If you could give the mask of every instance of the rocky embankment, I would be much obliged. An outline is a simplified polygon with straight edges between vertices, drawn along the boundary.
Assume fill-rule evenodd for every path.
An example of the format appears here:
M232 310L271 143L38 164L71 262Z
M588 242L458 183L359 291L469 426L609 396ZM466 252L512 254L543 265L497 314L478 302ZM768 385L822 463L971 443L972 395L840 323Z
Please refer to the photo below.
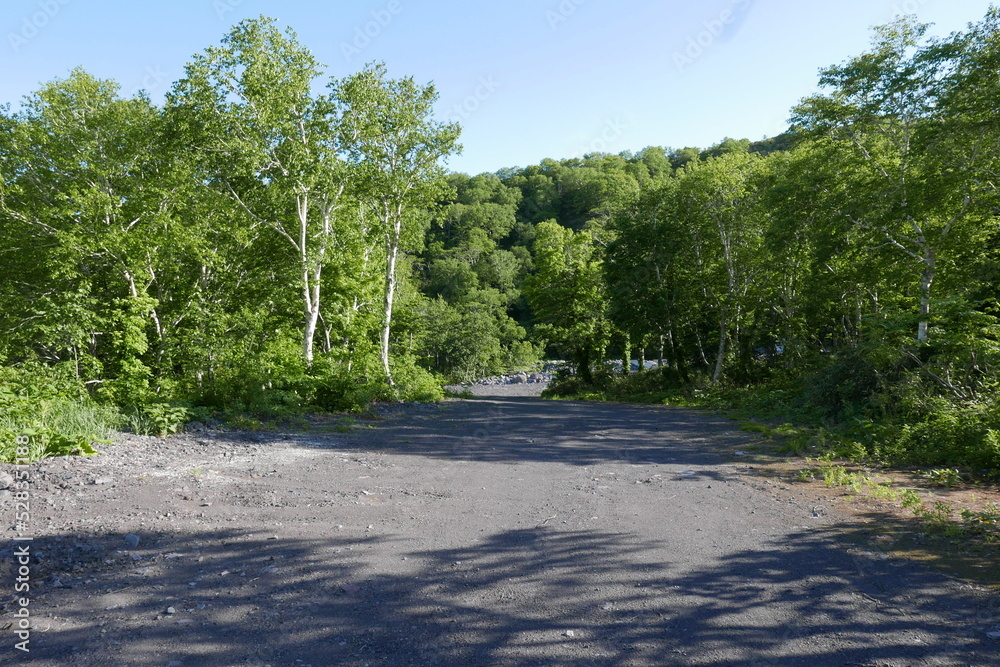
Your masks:
M463 383L446 387L450 391L457 393L469 392L474 396L538 396L548 385L554 375L555 367L548 366L542 370L535 372L523 372L481 379L471 383Z

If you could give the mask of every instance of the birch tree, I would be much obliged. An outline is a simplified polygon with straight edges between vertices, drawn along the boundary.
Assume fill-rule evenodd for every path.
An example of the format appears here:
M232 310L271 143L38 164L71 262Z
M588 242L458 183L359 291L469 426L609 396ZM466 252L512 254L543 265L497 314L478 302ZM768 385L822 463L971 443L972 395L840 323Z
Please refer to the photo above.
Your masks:
M700 287L707 302L711 304L716 312L719 338L712 378L713 383L718 383L722 377L730 343L739 337L741 325L751 305L753 290L762 271L763 220L760 215L753 179L762 160L749 153L732 153L700 163L693 163L684 169L678 188L678 216L685 221L692 236L694 261L704 278Z
M457 142L461 129L457 123L444 123L434 119L433 114L438 95L433 85L420 86L413 78L389 79L384 64L375 64L344 80L331 83L331 92L342 118L340 138L358 175L356 195L362 203L364 213L374 219L385 248L386 258L380 352L381 363L388 382L393 384L390 362L390 350L393 309L399 280L398 269L408 236L414 233L419 211L431 206L440 199L446 185L441 159L461 150Z
M916 335L917 343L928 343L934 288L942 266L959 244L959 237L969 230L970 216L980 192L973 177L988 154L962 136L962 124L950 115L945 95L953 89L953 74L961 54L956 49L942 49L924 38L927 26L905 18L877 29L872 49L861 56L822 71L820 83L832 92L807 98L794 110L793 121L797 127L827 142L842 162L842 172L849 186L833 211L860 232L872 251L885 248L904 256L916 270L919 318Z
M321 314L323 277L345 210L348 170L341 153L335 107L327 97L313 95L311 88L321 72L321 65L290 29L282 33L270 18L241 21L223 40L221 46L209 48L193 59L167 99L178 132L187 133L205 165L205 182L233 200L255 227L272 230L295 255L303 314L302 351L308 364L314 360L314 343Z

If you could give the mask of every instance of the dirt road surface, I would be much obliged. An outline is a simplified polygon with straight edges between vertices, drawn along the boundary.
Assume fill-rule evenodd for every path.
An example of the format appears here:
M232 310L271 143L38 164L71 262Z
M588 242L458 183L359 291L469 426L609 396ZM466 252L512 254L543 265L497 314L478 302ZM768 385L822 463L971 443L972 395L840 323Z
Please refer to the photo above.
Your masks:
M878 552L837 510L753 478L736 452L751 441L730 422L704 413L659 407L549 402L529 397L497 397L427 406L403 406L375 425L307 433L197 433L161 439L131 437L91 459L50 460L31 466L30 655L17 650L14 542L4 552L2 664L184 667L205 666L625 666L700 665L769 666L1000 666L1000 608L996 595ZM3 501L4 522L13 526L14 508L9 492Z

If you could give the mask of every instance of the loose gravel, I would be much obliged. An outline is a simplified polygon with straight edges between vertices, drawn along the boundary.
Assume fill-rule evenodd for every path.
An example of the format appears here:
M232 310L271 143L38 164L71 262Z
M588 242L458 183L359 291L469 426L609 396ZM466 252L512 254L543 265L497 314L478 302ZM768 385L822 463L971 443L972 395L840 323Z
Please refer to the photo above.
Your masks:
M855 523L789 489L751 477L739 455L752 441L727 421L695 412L658 407L550 402L516 394L544 384L494 385L489 399L385 407L379 420L338 429L319 423L301 433L199 432L162 439L125 435L95 458L51 459L30 466L30 655L14 649L21 596L14 591L19 543L9 542L1 557L4 565L2 664L58 665L214 666L545 665L648 667L663 665L773 665L1000 666L1000 606L996 595L879 552ZM13 526L14 495L0 491L0 510Z

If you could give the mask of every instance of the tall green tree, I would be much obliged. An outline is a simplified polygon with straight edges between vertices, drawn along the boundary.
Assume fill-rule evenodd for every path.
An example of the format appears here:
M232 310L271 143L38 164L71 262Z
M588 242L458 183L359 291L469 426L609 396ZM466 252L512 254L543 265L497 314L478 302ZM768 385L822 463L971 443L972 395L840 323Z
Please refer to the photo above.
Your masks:
M554 220L539 223L533 249L536 272L525 280L524 290L535 314L538 334L570 356L581 378L586 382L593 382L591 365L600 357L608 342L609 329L606 317L607 301L600 253L590 232L567 229Z
M635 200L620 207L611 222L613 240L606 246L604 267L609 301L609 319L628 336L628 341L644 348L651 339L661 343L671 367L679 370L682 366L677 347L680 331L691 326L697 311L691 307L690 290L695 287L697 280L689 269L693 263L691 233L681 223L677 210L677 179L669 178L655 185L651 184Z
M756 183L762 159L755 155L742 152L732 152L719 157L685 167L678 186L678 214L692 234L695 263L703 277L701 288L705 299L715 310L718 335L718 343L712 379L716 384L721 380L731 343L739 340L741 328L753 309L755 291L766 266L761 249L765 224L759 202Z
M296 259L303 317L301 340L304 358L311 363L314 357L315 338L322 313L323 272L329 263L342 226L347 223L350 206L345 196L350 176L343 154L336 104L327 97L314 95L312 88L321 71L321 65L290 29L282 33L272 19L263 17L242 21L223 39L222 44L194 57L167 99L173 119L201 156L207 182L233 200L253 224L276 233Z
M841 165L844 181L850 184L839 201L830 200L838 217L858 231L868 246L900 252L915 268L919 315L916 336L918 343L928 342L935 283L939 280L941 269L952 261L957 248L979 242L973 223L976 200L981 192L974 177L987 154L962 135L964 124L948 112L948 93L954 91L949 74L956 66L956 51L943 51L925 39L927 27L907 17L877 29L872 49L863 55L822 71L820 83L832 92L807 98L794 111L793 121L797 127L827 142Z
M150 372L147 358L149 328L162 335L163 324L149 291L159 268L159 250L170 238L173 193L166 175L171 166L160 150L161 113L144 97L122 98L115 82L96 79L78 68L65 79L50 82L26 100L22 110L5 120L10 132L5 141L3 185L0 191L0 209L10 257L27 259L32 268L21 275L4 272L7 330L27 348L52 361L74 360L78 364L103 359L104 368L85 373L111 396L124 402L139 400L148 387Z
M420 210L428 208L440 199L447 185L441 160L461 150L458 142L460 128L457 123L445 123L434 119L434 106L439 96L433 85L418 85L412 77L390 79L384 64L374 64L342 81L331 83L331 90L342 118L340 140L358 174L356 194L363 206L364 215L371 216L384 243L386 259L380 355L384 372L389 384L393 383L390 367L390 349L393 309L398 283L398 264L406 243L419 233Z

